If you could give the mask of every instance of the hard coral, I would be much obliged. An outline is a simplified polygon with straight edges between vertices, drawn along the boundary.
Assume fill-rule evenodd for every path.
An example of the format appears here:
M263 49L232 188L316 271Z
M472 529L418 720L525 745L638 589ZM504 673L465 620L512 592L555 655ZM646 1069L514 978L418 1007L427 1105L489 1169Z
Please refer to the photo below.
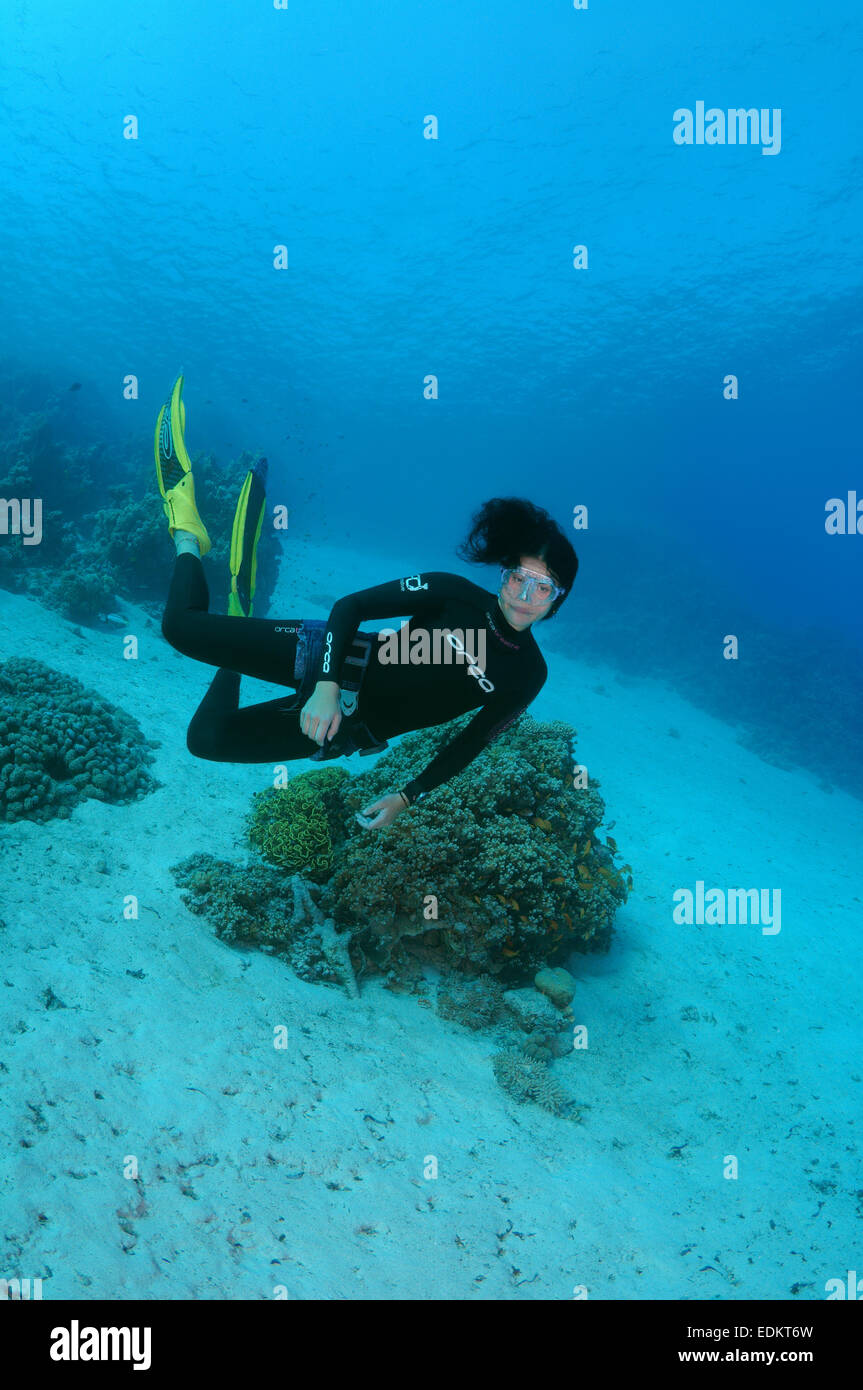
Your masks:
M0 821L28 819L43 822L53 817L69 818L73 806L87 797L122 805L146 795L158 785L145 767L153 760L137 721L73 679L39 662L13 659L0 663Z

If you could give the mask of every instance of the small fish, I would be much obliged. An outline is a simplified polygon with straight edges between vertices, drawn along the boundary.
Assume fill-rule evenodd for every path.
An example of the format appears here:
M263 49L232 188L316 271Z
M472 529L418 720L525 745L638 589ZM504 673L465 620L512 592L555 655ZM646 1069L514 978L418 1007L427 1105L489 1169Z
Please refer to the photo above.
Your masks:
M69 386L68 390L71 392L77 391L81 389L81 382L74 382Z

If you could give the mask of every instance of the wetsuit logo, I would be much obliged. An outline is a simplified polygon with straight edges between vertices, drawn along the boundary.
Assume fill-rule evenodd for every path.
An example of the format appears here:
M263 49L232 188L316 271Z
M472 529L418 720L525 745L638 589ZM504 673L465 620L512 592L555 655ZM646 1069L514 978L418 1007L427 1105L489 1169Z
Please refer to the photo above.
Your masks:
M333 636L331 632L327 632L326 637L326 643L323 660L322 669L324 673L328 673L330 669Z
M486 634L484 629L452 630L436 628L431 631L404 623L400 629L384 628L378 631L379 648L378 661L381 665L400 664L420 665L429 664L452 665L454 651L457 664L468 663L469 675L479 682L480 688L490 694L494 689L483 668L486 661Z
M428 590L428 582L421 582L421 575L417 574L400 581L401 586L403 590L417 591L423 589Z
M487 678L485 673L478 664L476 659L466 648L463 642L453 632L446 632L446 641L461 655L465 656L468 663L469 675L477 680L481 689L488 693L494 691L494 685Z

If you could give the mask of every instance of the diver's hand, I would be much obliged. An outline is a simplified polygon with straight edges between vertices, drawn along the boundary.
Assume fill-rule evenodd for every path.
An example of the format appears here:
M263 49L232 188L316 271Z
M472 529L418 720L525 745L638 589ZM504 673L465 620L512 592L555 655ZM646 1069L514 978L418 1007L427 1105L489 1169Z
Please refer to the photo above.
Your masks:
M338 730L342 717L339 701L340 688L337 682L318 682L313 693L301 711L300 724L302 732L323 747L325 740L331 740Z
M372 830L382 829L391 823L407 806L399 793L393 793L386 796L364 807L358 814L356 819L363 829Z

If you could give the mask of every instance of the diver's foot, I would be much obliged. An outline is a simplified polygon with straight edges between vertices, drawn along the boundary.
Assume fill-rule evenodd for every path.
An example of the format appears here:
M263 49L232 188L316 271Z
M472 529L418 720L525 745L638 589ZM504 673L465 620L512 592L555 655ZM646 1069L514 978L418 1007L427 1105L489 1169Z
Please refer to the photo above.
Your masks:
M267 461L264 457L248 473L243 483L238 501L233 524L230 553L231 586L228 601L228 614L235 616L251 616L256 583L257 561L257 547L264 516L266 497Z
M187 531L197 539L202 557L212 548L209 536L197 510L191 464L184 440L185 412L182 400L183 378L182 373L175 381L169 398L160 411L157 420L154 444L157 479L171 536L178 530Z
M196 536L189 532L177 529L174 533L175 550L177 555L188 553L200 557L201 552L199 540Z
M207 555L211 547L210 538L197 510L195 496L193 475L188 471L176 486L166 493L163 506L169 522L169 532L173 537L178 530L189 533L197 540L201 556Z

